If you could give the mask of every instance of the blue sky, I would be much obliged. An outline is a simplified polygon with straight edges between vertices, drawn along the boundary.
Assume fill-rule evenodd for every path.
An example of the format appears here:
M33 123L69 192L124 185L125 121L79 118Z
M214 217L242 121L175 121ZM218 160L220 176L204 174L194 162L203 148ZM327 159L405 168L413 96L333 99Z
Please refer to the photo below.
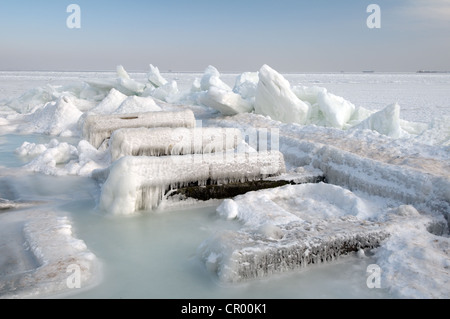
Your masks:
M121 64L129 71L146 71L150 63L159 67L160 71L202 71L209 65L214 65L222 72L255 71L263 64L268 64L281 72L327 72L372 70L383 71L450 70L450 0L343 0L339 1L325 0L306 1L298 0L166 0L162 1L50 0L37 1L25 0L0 0L0 70L114 70L116 65ZM81 29L69 29L66 25L67 14L66 9L71 2L81 7ZM367 16L366 7L372 3L378 4L381 9L381 29L369 29L366 24Z

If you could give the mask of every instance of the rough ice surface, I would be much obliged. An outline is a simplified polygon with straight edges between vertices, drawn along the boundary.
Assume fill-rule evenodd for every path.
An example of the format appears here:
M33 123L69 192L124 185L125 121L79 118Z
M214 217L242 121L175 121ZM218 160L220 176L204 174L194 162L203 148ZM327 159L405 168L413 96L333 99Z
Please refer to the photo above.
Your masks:
M114 111L109 113L117 114L138 113L151 112L155 112L163 110L155 103L154 99L150 97L146 97L130 96L125 99Z
M288 81L280 74L265 64L259 71L259 81L256 94L255 105L255 112L259 114L270 116L272 119L288 123L292 123L305 124L309 116L310 110L310 105L300 100L293 92Z
M251 112L253 109L252 103L248 101L243 98L238 94L231 91L227 91L213 86L207 91L200 95L199 100L203 105L213 108L219 111L224 115L235 115L241 113Z
M100 102L96 107L91 110L90 111L91 114L110 114L117 110L120 106L127 98L127 96L114 88L112 88L107 97Z
M218 214L227 219L238 219L243 227L237 231L224 231L214 235L199 246L198 253L208 269L217 275L220 281L226 283L240 282L268 276L305 267L311 264L318 264L336 259L351 252L378 247L389 234L381 224L358 217L373 214L381 205L363 199L342 187L323 184L291 185L279 188L248 193L223 202L217 209Z
M132 128L145 127L149 128L160 127L169 127L173 128L178 127L184 127L193 128L196 124L193 112L189 110L177 112L151 112L128 114L102 115L90 115L86 117L83 129L83 137L91 143L94 147L98 148L106 139L110 137L113 131L122 128Z
M33 160L23 167L29 170L36 172L40 172L49 175L60 175L65 174L57 167L61 164L65 164L78 155L77 148L65 142L61 143L56 140L54 140L47 145L41 145L45 150L41 153L36 156Z
M151 64L150 65L150 70L147 76L149 82L156 88L161 87L167 84L168 82L166 79L161 76L159 69Z
M218 70L213 66L208 66L205 70L203 75L200 81L200 89L203 91L208 91L211 87L215 87L222 90L227 91L231 91L232 89L225 83L220 79L220 74Z
M179 155L220 152L228 150L234 149L243 141L240 129L214 128L177 128L173 129L167 128L154 128L150 129L144 128L137 128L135 129L122 129L115 131L112 135L109 143L110 147L111 157L113 161L125 156L152 156Z
M82 114L82 112L72 103L70 98L64 95L55 102L49 102L42 108L33 113L26 115L25 118L26 124L21 124L19 131L26 133L39 133L56 136L74 136L78 135L77 130L77 123Z
M283 155L279 152L237 153L232 151L223 153L185 155L181 156L145 157L124 157L115 162L110 168L108 177L102 188L99 206L101 210L113 215L129 215L141 210L156 208L167 190L185 186L192 183L205 186L208 182L216 184L224 184L232 182L242 182L252 180L257 180L272 176L278 175L285 172Z
M319 108L329 125L330 126L338 128L344 128L345 124L350 120L355 110L355 106L351 103L340 97L327 92L320 92L318 95L318 102Z
M343 255L355 252L362 259L365 255L364 251L375 253L377 264L382 270L381 288L387 289L396 296L407 298L449 298L449 267L450 242L449 238L429 233L442 226L435 223L432 216L418 212L412 205L401 205L395 208L376 197L358 195L338 186L323 184L304 184L248 193L223 202L217 209L218 215L229 220L237 219L243 226L239 231L222 231L205 240L198 248L198 254L207 269L217 276L222 283L232 283L252 280L306 267L310 265L333 261Z
M324 261L355 250L360 258L373 253L383 271L382 286L397 296L409 298L448 298L449 252L448 230L450 217L450 173L449 153L450 129L448 117L439 117L428 123L409 122L400 118L400 106L384 98L369 103L379 105L378 111L372 111L331 93L329 87L337 83L311 79L312 86L298 85L291 87L287 79L265 65L259 72L248 72L237 76L233 89L228 85L231 75L221 76L217 69L211 66L193 84L166 80L152 67L142 83L132 79L122 66L117 68L117 78L79 82L61 86L48 85L28 91L17 98L0 101L0 130L4 132L81 137L82 124L90 121L93 129L97 120L106 133L92 131L100 144L114 131L124 127L113 122L132 122L144 112L178 110L189 108L206 120L207 126L236 128L244 132L251 130L267 133L267 127L279 130L279 147L289 172L279 177L296 179L295 171L306 167L322 172L330 184L300 187L294 191L288 187L281 191L253 194L253 202L241 206L241 198L226 199L217 211L226 219L237 219L243 224L240 231L217 234L198 250L206 265L224 281L231 282L257 278ZM53 175L98 175L103 182L110 178L103 188L102 201L109 212L115 214L130 213L155 206L167 190L191 183L227 182L253 172L230 172L244 167L215 166L201 162L195 166L176 156L167 161L152 159L150 166L137 159L123 161L120 167L111 166L110 151L91 145L88 138L72 145L54 140L46 144L25 143L16 150L16 155L31 161L23 169ZM204 96L210 96L210 103L233 113L228 118L213 112L199 103ZM22 208L20 201L1 201L0 207ZM253 114L251 108L243 108L241 103L265 109L261 114ZM433 110L433 101L426 101L423 106ZM196 181L192 181L183 174L195 176ZM184 92L178 89L183 85L189 88ZM256 151L264 145L251 145ZM191 156L192 162L203 157ZM196 122L193 114L188 121ZM344 75L345 81L354 75Z
M395 103L373 114L363 121L355 126L354 125L354 129L366 129L376 131L380 133L394 138L398 138L402 136L402 130L400 124L400 106L396 103Z
M97 258L87 247L85 242L75 237L72 231L72 224L69 218L53 211L38 210L31 213L22 229L25 242L23 249L33 255L26 258L35 261L18 272L12 272L7 276L0 277L0 298L32 298L68 294L75 284L80 288L88 288L99 281L100 269L100 263ZM76 270L78 278L73 277Z
M258 72L245 72L241 74L236 78L234 89L233 87L233 92L239 94L242 98L250 100L253 104L256 94L258 84L259 80L259 76Z
M389 240L384 242L376 251L377 264L382 269L381 276L381 282L382 288L388 288L393 294L403 298L424 299L448 299L450 295L450 278L449 274L450 260L450 238L434 234L429 230L432 223L428 217L421 215L413 206L403 205L390 211L386 218L389 223L388 230L391 235Z
M177 83L176 81L172 81L164 85L158 87L152 91L150 93L151 96L155 98L163 101L170 102L173 97L176 97L179 92L178 88Z

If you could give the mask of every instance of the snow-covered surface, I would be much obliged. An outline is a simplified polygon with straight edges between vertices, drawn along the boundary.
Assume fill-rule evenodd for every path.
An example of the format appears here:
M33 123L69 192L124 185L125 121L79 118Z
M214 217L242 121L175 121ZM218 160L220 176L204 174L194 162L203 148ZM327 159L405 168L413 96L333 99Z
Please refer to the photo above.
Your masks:
M368 245L366 252L382 269L382 285L396 298L448 298L449 259L448 224L450 208L450 112L449 74L281 74L266 65L256 72L237 74L222 74L211 65L199 74L160 73L152 64L148 73L129 73L120 65L114 73L29 73L0 72L0 133L0 159L7 165L18 166L14 161L25 164L18 170L23 174L40 173L61 177L69 175L97 177L103 185L103 193L93 194L109 213L135 212L136 202L146 202L148 196L159 198L164 187L208 180L214 174L213 180L230 179L231 167L208 171L200 162L198 167L187 163L203 157L194 155L147 159L125 157L113 164L112 149L104 141L125 122L133 122L143 114L165 117L166 121L174 121L171 111L186 115L183 121L190 127L198 126L200 119L203 129L237 128L249 144L245 148L255 154L255 150L280 150L289 176L306 169L324 174L329 184L291 186L280 189L263 191L224 201L217 212L227 220L239 220L242 226L237 230L218 234L200 247L199 252L206 266L230 281L240 280L235 271L238 263L226 271L227 260L234 264L233 249L247 251L250 242L263 254L276 255L276 249L296 238L296 249L304 249L313 238L320 238L323 248L337 235L341 244L355 243L356 233L362 245L370 235L378 241L376 245ZM47 138L22 142L9 152L1 151L2 142L18 134L33 134ZM156 187L139 192L139 186L152 174ZM293 264L281 265L276 257L273 264L280 271L298 267ZM236 179L254 171L240 172L238 164L231 178ZM7 198L4 204L21 203L18 198ZM314 226L307 237L303 232L308 223ZM133 128L145 126L143 122L137 121ZM336 256L346 251L336 248ZM101 130L92 129L100 124Z
M125 114L103 115L88 115L84 121L83 130L83 137L95 147L98 148L115 130L123 128L135 128L144 127L148 128L161 127L170 127L168 128L184 127L191 128L196 126L195 119L193 112L189 110L177 112L152 112Z
M16 251L2 250L2 255L0 259L2 267L0 281L0 298L33 298L69 294L71 289L78 288L89 289L89 287L97 284L101 277L100 262L97 258L87 247L83 240L77 238L73 233L71 220L61 212L42 209L17 213L10 213L2 217L1 232L10 236L8 240L18 246ZM2 245L5 245L6 236L2 236ZM24 219L23 215L27 215Z
M283 155L278 152L238 153L232 151L207 154L200 154L177 156L147 157L135 157L131 156L123 157L114 163L109 170L108 177L103 186L99 205L100 209L113 215L131 215L140 210L151 209L157 207L166 191L170 189L186 186L191 183L196 183L201 186L209 182L216 184L225 184L238 181L242 182L262 179L267 177L279 175L285 172Z
M224 282L238 282L288 271L332 260L351 251L365 250L370 253L375 253L379 265L384 271L382 281L384 288L389 289L399 296L421 298L445 298L449 296L449 274L448 265L450 239L431 234L430 230L441 233L446 223L442 220L437 225L428 214L420 214L412 205L401 205L395 209L390 207L396 202L386 202L375 196L359 195L338 186L320 183L290 186L269 190L254 192L226 200L218 207L217 212L221 217L229 220L238 219L243 228L235 232L225 231L214 235L201 245L198 252L208 269L214 273Z
M134 129L124 129L116 130L112 135L109 144L110 153L113 161L125 156L150 156L179 155L220 152L237 148L239 144L243 142L240 129L226 128L177 128L173 129L167 128L136 128Z

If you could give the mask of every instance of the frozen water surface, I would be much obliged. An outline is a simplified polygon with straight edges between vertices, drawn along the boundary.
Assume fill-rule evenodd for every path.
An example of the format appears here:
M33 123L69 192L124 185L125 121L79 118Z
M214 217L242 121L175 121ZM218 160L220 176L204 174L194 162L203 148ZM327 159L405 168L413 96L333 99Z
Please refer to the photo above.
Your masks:
M0 72L0 199L5 210L0 211L0 297L59 296L73 298L430 298L449 298L449 265L448 215L450 210L449 151L450 74L284 74L285 81L271 69L263 69L264 87L258 85L258 70L243 74L221 74L212 65L202 73L161 73L151 64L150 72L128 73L121 66L115 72ZM302 170L301 165L324 173L329 183L337 185L342 195L334 195L322 186L305 186L305 191L288 198L280 192L280 197L257 200L228 201L216 211L221 202L163 201L159 208L129 217L107 215L98 209L103 179L112 163L107 142L98 149L82 139L82 124L89 112L106 115L131 111L180 111L190 108L197 119L203 119L203 127L234 127L242 130L279 128L279 145L290 173ZM219 254L213 246L206 263L199 256L199 248L217 234L240 232L251 238L266 236L276 238L288 224L272 224L268 218L272 214L304 220L319 212L312 222L324 226L323 218L336 218L353 212L361 223L385 225L391 237L375 250L358 251L328 262L249 281L229 284L206 269L216 262ZM69 274L60 274L64 264L52 263L66 252L74 256L87 272L80 290L70 290L61 283ZM367 266L378 263L383 270L382 289L368 289ZM242 225L242 209L263 207L259 218L248 210L256 229ZM273 104L281 101L286 108L283 114L274 113ZM342 202L351 192L358 198L371 198L371 203L355 199ZM304 106L302 116L293 117L291 112L300 104ZM256 104L262 115L249 113ZM98 281L94 286L88 277L93 274ZM396 222L399 217L405 220L400 228ZM39 224L49 231L39 233ZM269 113L280 117L271 120Z

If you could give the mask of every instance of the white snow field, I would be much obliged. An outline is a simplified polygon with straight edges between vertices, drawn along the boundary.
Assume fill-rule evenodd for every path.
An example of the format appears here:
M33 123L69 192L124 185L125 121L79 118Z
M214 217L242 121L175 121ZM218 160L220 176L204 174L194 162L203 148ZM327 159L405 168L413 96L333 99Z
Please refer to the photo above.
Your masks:
M450 241L449 236L450 190L450 74L341 73L337 74L281 74L268 65L240 74L221 74L214 66L208 66L203 73L162 73L151 64L147 73L129 73L121 66L114 72L0 72L0 298L109 298L432 298L445 299L450 297ZM251 192L223 200L202 201L170 195L171 191L186 185L197 187L266 178L275 175L272 179L310 181L311 176L325 176L325 182L290 185Z

